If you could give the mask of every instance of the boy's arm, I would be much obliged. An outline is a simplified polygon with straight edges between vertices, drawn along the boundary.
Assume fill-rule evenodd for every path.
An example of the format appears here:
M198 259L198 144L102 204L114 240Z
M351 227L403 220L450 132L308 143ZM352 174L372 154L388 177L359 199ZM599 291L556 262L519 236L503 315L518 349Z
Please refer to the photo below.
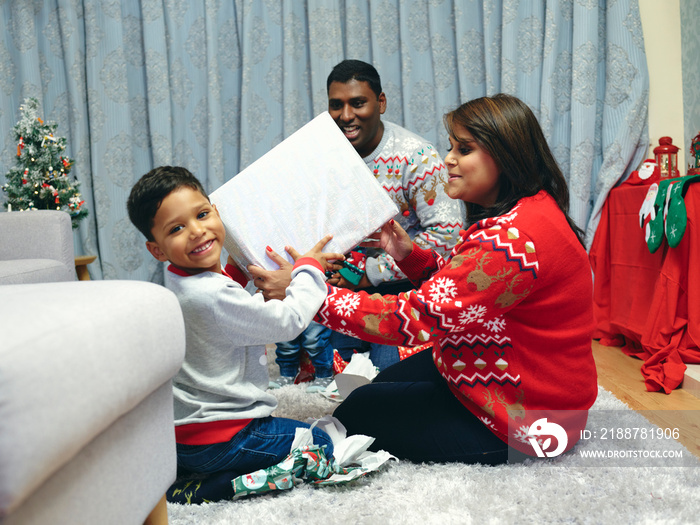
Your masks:
M320 264L312 259L304 259L295 264L291 274L291 281L284 300L265 301L261 294L251 294L230 280L221 286L207 294L205 307L214 315L221 330L234 346L247 346L273 343L294 339L306 328L323 302L327 294L324 272L320 268Z

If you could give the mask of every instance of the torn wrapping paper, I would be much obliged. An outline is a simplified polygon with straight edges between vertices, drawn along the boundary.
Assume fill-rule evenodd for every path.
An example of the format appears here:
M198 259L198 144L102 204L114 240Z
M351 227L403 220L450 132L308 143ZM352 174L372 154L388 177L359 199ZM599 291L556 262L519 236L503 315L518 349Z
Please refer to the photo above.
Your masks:
M371 472L376 471L391 459L398 460L386 451L368 452L368 447L373 443L374 438L361 435L346 436L345 428L335 417L327 416L314 422L310 428L298 429L289 455L277 465L232 479L234 499L250 495L290 489L296 484L307 482L316 485L333 485L344 484L364 476ZM312 430L316 425L328 433L334 445L334 455L331 459L326 456L325 448L313 444Z
M365 354L359 353L354 353L351 358L350 362L346 365L341 373L335 375L334 379L321 394L327 398L339 402L346 398L355 389L371 382L378 373L378 369Z
M288 244L302 254L308 251L327 233L335 235L324 251L346 253L398 213L398 209L328 113L324 112L315 118L211 194L210 198L217 207L226 230L225 248L245 273L251 263L272 270L278 268L266 255L266 245L291 260L283 248Z

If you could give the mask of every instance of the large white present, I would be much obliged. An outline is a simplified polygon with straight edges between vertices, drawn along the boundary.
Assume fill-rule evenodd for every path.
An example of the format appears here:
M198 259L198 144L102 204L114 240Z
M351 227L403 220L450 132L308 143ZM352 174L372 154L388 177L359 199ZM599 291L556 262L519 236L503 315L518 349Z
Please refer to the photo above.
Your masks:
M330 233L335 236L323 251L346 253L398 213L398 209L328 113L324 112L315 118L211 194L210 198L219 211L227 233L225 248L243 271L251 263L271 270L278 268L266 255L266 245L290 259L283 248L289 244L302 254L312 248L324 235Z

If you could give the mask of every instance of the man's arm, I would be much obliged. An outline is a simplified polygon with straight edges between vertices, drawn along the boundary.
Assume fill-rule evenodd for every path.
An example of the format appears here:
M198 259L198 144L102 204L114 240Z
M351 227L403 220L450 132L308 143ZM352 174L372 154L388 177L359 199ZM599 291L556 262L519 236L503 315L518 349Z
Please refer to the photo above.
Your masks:
M262 294L266 301L272 299L284 300L285 296L285 292L291 281L291 273L294 265L274 251L268 251L268 257L280 266L278 270L267 270L255 265L249 265L247 269L253 277L253 283Z
M408 211L415 213L415 221L406 228L413 241L422 248L432 249L442 256L447 257L459 239L459 231L464 227L465 209L461 201L452 199L444 192L448 176L446 168L438 153L431 147L417 150L413 156L414 163L406 167L402 183L407 201ZM367 277L372 284L376 285L385 282L407 278L390 255L382 254L367 259L366 264ZM400 217L396 219L405 223Z

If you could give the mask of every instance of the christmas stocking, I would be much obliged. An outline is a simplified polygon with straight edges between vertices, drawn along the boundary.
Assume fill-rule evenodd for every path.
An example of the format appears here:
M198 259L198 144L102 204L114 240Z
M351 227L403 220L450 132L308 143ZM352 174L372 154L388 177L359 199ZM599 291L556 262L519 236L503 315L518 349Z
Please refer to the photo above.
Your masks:
M659 187L658 183L653 183L649 188L639 212L640 229L641 227L644 231L645 237L645 242L648 242L650 234L650 230L649 223L656 217L655 200Z
M669 189L667 199L667 210L665 222L665 233L670 247L676 247L680 242L684 234L687 223L687 213L683 197L686 192L686 185L689 183L699 181L700 176L695 176L679 178Z
M655 214L647 226L648 230L646 235L647 245L650 253L654 253L660 246L663 240L664 232L664 215L666 196L671 179L666 179L659 182L658 191L654 203Z

